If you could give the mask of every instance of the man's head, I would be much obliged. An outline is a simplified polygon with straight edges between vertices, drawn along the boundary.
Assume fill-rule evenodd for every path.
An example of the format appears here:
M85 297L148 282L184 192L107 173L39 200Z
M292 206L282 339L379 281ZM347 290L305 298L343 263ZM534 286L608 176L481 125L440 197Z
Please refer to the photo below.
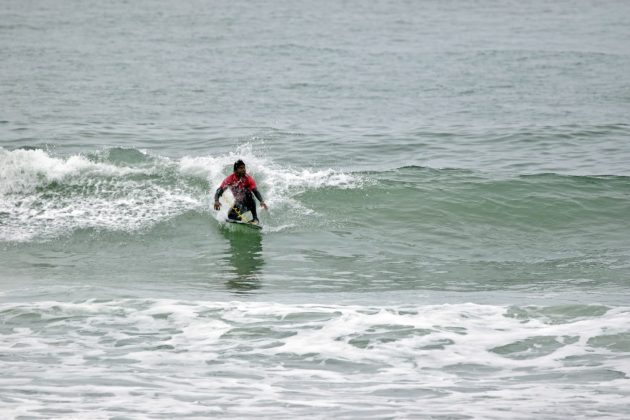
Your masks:
M246 168L245 164L242 160L238 159L234 164L234 173L235 173L240 177L244 176L246 173Z

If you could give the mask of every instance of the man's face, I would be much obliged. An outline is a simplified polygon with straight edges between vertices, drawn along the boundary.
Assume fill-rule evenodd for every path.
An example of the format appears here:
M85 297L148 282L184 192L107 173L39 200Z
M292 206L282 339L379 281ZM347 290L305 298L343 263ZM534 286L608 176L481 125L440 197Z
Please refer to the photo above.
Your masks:
M235 172L239 178L245 176L246 172L246 168L245 165L241 165L236 168Z

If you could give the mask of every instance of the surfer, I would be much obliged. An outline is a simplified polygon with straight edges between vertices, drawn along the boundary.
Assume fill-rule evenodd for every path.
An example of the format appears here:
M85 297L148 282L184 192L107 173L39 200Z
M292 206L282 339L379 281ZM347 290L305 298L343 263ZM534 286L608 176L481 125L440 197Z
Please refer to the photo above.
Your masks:
M235 201L228 214L228 218L234 220L241 220L243 214L249 210L253 216L252 223L258 223L259 221L257 217L256 204L253 198L253 194L257 198L262 208L269 209L257 188L256 183L253 177L246 173L246 167L244 162L239 159L234 164L233 168L234 172L225 178L221 184L217 189L214 198L214 210L220 210L221 206L219 199L225 190L229 187L234 197Z

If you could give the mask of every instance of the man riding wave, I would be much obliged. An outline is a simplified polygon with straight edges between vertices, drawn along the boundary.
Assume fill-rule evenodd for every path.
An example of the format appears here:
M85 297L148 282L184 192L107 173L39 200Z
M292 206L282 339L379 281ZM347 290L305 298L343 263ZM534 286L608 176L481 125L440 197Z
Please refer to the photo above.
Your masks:
M252 196L256 196L261 206L265 209L269 209L257 188L256 182L253 177L246 173L246 167L244 162L239 159L234 164L234 172L225 178L221 184L216 190L214 198L214 210L220 210L221 204L219 200L224 191L229 188L234 197L235 201L228 214L228 219L237 220L242 220L242 215L249 210L254 218L250 221L257 224L259 221L257 215L256 204Z

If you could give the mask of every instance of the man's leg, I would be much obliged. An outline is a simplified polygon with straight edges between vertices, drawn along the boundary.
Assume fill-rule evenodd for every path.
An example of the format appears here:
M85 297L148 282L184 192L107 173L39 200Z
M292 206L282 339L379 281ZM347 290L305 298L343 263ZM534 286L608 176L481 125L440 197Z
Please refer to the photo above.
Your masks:
M256 204L254 200L253 195L251 192L247 192L245 196L245 198L244 203L248 210L250 210L252 214L252 217L254 221L258 221L257 214Z
M241 219L237 212L236 213L235 208L238 209L239 212L242 212L241 211L236 204L230 209L227 216L229 220L236 220L240 221Z

